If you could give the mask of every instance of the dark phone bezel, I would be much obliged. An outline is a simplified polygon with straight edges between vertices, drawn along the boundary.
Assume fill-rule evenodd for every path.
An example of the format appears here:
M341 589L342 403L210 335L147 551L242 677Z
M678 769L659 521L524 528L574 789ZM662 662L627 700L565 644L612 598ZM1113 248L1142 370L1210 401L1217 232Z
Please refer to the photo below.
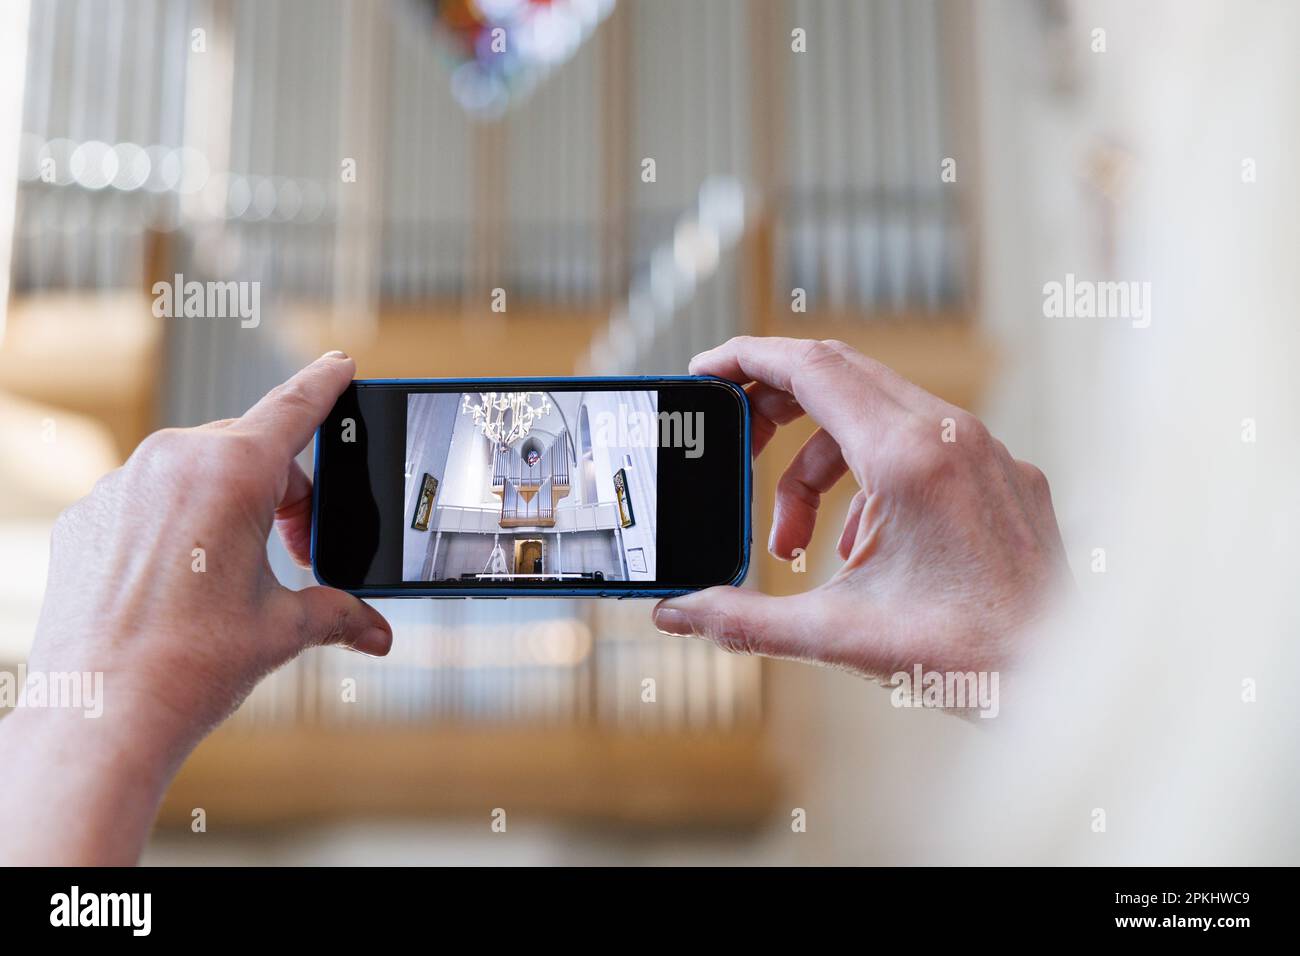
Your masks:
M515 377L495 377L452 379L374 379L353 381L353 388L396 388L436 391L476 391L482 386L552 387L558 390L578 390L590 387L609 391L624 386L645 389L688 384L709 384L725 388L736 397L742 417L741 455L741 481L740 552L735 573L706 585L659 587L629 582L607 582L599 587L524 587L509 585L462 587L443 585L428 587L422 582L403 582L397 585L350 587L341 588L359 597L449 598L562 597L637 597L658 598L682 594L714 585L740 585L748 574L752 541L752 461L751 410L746 392L734 382L713 376L684 376ZM317 581L324 586L340 587L322 576L317 556L321 481L321 441L318 427L314 447L311 552L312 571Z

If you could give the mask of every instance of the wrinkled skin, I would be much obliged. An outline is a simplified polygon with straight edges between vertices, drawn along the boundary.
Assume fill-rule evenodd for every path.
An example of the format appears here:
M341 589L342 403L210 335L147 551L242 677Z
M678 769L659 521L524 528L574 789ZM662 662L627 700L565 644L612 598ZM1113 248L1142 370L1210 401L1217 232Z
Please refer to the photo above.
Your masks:
M336 643L374 656L388 653L392 630L378 612L344 592L318 586L293 592L278 583L267 561L266 540L275 525L294 559L309 567L311 481L294 460L351 379L355 363L340 353L329 353L265 397L242 418L189 429L166 429L146 438L124 466L100 480L89 495L62 514L53 529L47 591L27 668L36 673L102 672L104 714L96 720L66 709L21 709L0 723L0 764L7 771L6 787L0 789L0 859L16 862L131 862L137 857L164 788L183 759L205 734L234 710L261 678L309 647Z
M847 473L857 486L837 547L843 564L824 585L802 594L776 598L745 589L719 587L661 602L654 611L655 626L667 633L705 637L727 650L830 664L883 680L918 664L937 671L1001 670L1013 664L1029 625L1044 613L1056 592L1068 587L1069 573L1046 479L1037 467L1014 459L973 415L942 401L841 342L738 337L693 359L691 373L718 375L746 386L754 414L754 455L758 455L777 428L807 413L820 426L795 456L778 482L769 551L785 561L811 541L821 497Z
M309 647L333 643L378 656L391 649L391 628L377 612L348 594L319 586L292 593L275 581L264 548L273 525L298 563L308 565L311 482L294 461L355 372L351 359L331 352L276 389L239 419L156 434L60 518L53 533L47 591L29 664L31 672L102 672L103 716L89 720L76 710L21 708L0 722L0 863L130 863L138 858L167 784L199 739L234 710L260 678ZM821 496L848 472L859 486L838 544L844 564L826 584L806 594L779 598L726 586L662 602L654 610L655 624L668 633L700 635L730 650L823 662L880 678L918 663L936 670L997 670L1014 664L1028 629L1069 577L1045 479L1035 467L1014 460L974 417L939 400L841 343L741 338L695 358L691 369L745 383L753 405L756 455L778 427L807 412L820 426L787 469L778 486L771 551L785 559L810 542ZM942 442L946 419L951 419L956 441Z

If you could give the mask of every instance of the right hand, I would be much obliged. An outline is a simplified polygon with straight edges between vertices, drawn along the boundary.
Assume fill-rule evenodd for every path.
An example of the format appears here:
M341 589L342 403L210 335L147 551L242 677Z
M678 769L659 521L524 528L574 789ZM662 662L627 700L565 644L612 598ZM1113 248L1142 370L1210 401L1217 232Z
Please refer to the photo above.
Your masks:
M778 427L808 413L820 427L794 457L778 483L769 551L784 561L810 543L821 497L848 471L857 485L837 548L844 563L824 585L801 594L780 598L726 585L666 600L654 609L654 623L664 633L704 637L731 651L829 663L880 679L920 664L929 671L996 671L1013 663L1027 627L1045 612L1055 592L1070 576L1047 482L1039 468L1013 458L976 417L941 400L841 342L741 337L697 356L690 364L692 374L714 374L746 385L753 412L753 454L758 455Z

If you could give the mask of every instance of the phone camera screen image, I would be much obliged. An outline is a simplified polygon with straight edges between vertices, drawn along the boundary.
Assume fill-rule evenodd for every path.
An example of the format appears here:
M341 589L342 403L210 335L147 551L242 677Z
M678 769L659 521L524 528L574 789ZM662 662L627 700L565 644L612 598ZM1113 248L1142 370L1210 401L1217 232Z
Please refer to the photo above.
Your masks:
M748 406L742 389L726 381L696 377L643 378L362 381L352 383L318 432L312 558L321 583L375 596L656 595L740 582L748 567L751 485Z
M547 390L409 394L406 409L405 501L410 520L403 538L402 581L454 584L551 583L654 581L656 577L657 468L660 433L656 391L580 391ZM682 440L694 440L693 427L681 427Z

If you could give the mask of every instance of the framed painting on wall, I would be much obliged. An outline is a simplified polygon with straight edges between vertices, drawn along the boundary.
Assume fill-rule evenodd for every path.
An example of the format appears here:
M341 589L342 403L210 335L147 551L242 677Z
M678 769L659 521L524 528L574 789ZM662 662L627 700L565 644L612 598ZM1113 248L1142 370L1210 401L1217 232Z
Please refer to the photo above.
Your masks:
M627 528L635 525L635 516L630 496L625 469L621 468L614 474L613 481L616 493L621 527Z
M438 481L432 475L424 473L412 523L412 529L428 532L438 485Z

